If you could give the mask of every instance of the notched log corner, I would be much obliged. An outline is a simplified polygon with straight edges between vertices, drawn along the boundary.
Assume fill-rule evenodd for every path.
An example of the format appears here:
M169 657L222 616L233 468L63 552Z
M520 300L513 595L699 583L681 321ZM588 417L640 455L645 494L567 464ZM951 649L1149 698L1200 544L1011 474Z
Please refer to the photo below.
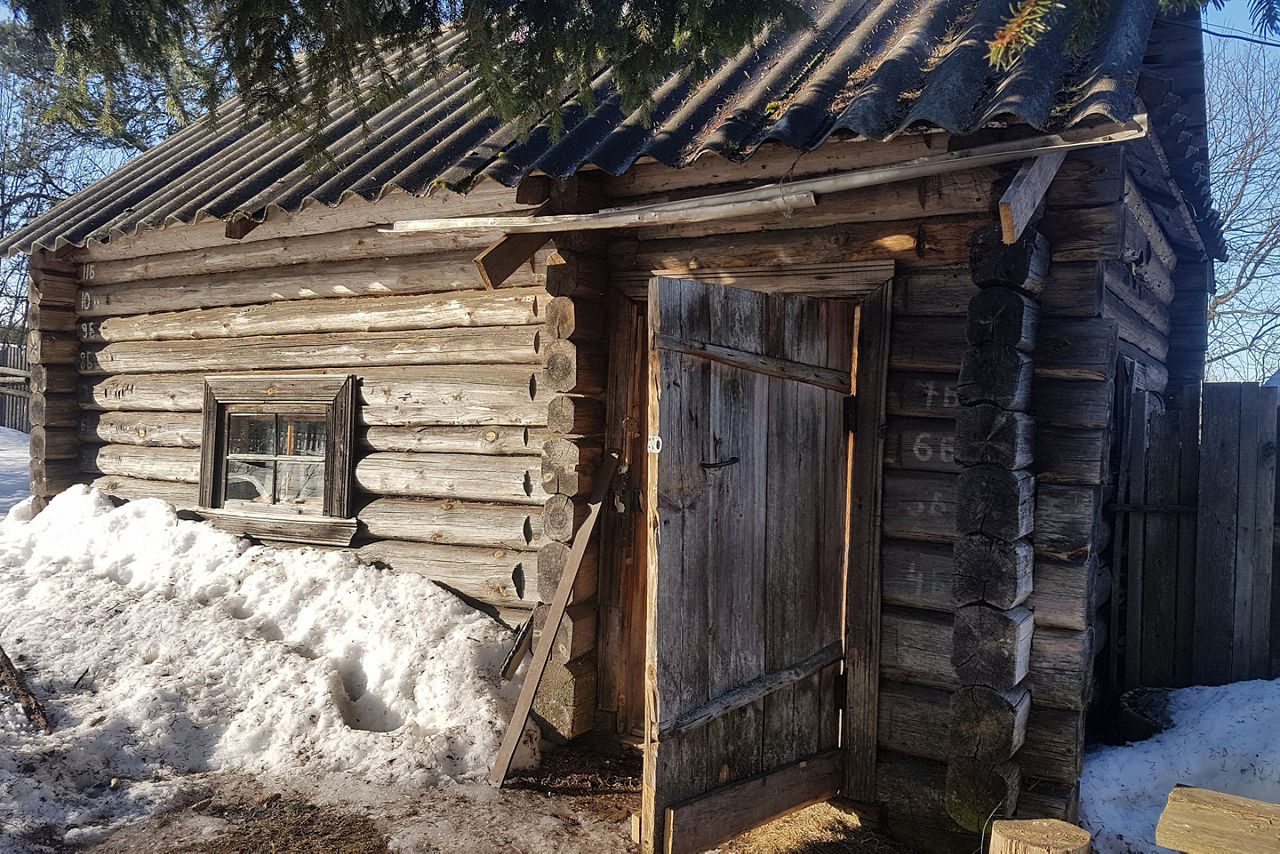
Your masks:
M0 682L15 694L27 718L40 727L46 736L52 734L53 729L49 722L47 713L42 703L37 699L28 686L24 677L17 669L2 647L0 647Z

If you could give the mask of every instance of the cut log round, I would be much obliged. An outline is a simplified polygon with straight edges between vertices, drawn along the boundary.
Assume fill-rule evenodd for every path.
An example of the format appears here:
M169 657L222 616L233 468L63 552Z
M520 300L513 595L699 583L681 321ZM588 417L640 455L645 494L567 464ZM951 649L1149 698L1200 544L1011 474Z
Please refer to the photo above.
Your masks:
M1030 670L1032 647L1033 619L1031 610L1020 607L1003 611L980 604L961 607L956 611L951 660L956 674L963 684L986 686L998 691L1011 691L1022 682Z
M588 506L583 498L576 498L563 494L556 494L549 497L543 509L542 524L544 536L559 542L567 542L571 540L575 531L587 516Z
M1009 471L992 466L983 465L961 470L957 486L956 531L959 535L982 534L1011 541L1030 535L1033 528L1035 500L1035 477L1024 471Z
M30 431L30 451L32 458L49 459L75 459L79 449L79 439L75 430L68 428L50 428L35 426Z
M948 814L961 826L972 832L982 832L993 817L1014 815L1021 787L1021 773L1018 765L1013 762L994 764L983 760L963 759L950 760L947 767L945 804Z
M994 822L991 828L991 840L988 854L1089 854L1092 836L1088 831L1063 821L1055 819L1033 819L1029 820L1002 820Z
M1030 403L1033 367L1031 358L1012 347L994 343L987 343L967 350L962 360L957 387L958 400L963 406L987 402L1009 411L1026 411Z
M955 461L966 466L989 464L1008 470L1026 469L1034 460L1033 448L1036 422L1026 413L1009 411L986 402L959 408L956 412Z
M571 395L561 395L552 399L547 407L547 428L554 433L565 435L600 435L604 428L604 408L601 401L593 398Z
M986 603L1001 609L1008 609L1023 603L1031 595L1033 587L1033 547L1027 539L1020 539L1012 542L980 534L973 534L957 538L953 545L954 575L952 601L955 605Z
M967 341L972 346L992 342L1009 346L1024 352L1032 352L1035 346L1036 332L1039 322L1039 306L1031 299L1011 288L994 287L985 289L973 296L968 305Z
M952 695L950 702L950 757L955 758L979 759L997 763L1011 759L1025 743L1032 699L1029 691L1024 688L1017 688L1011 691L998 691L984 686L970 685L961 688Z
M551 542L543 545L537 555L537 597L540 601L549 602L553 600L562 576L570 558L571 546L561 542ZM598 540L593 539L588 545L579 567L570 601L581 604L596 593L598 570Z
M1048 241L1034 230L1027 230L1015 244L1004 244L1001 226L991 225L973 232L970 241L970 273L975 284L983 288L996 286L1015 287L1033 295L1040 293L1047 278L1051 254Z

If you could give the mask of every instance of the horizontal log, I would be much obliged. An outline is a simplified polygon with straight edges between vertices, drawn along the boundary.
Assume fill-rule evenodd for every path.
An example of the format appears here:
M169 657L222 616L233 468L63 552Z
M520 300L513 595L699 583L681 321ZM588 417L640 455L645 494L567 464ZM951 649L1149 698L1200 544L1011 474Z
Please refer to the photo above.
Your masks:
M952 546L886 538L882 543L883 595L886 604L951 614L955 609L955 560ZM1037 628L1055 628L1081 631L1089 626L1097 609L1105 598L1110 584L1109 571L1092 560L1081 563L1068 563L1036 555L1032 566L1033 590L1024 604L1034 611Z
M539 426L546 424L548 413L547 393L540 388L538 370L532 366L463 366L404 368L319 367L300 373L351 374L358 376L357 391L361 424L380 426L481 425ZM204 374L128 374L81 381L78 387L78 399L82 407L93 410L199 412L203 403Z
M1032 409L1039 427L1054 426L1077 428L1109 428L1111 421L1111 415L1114 405L1114 388L1112 380L1094 381L1077 381L1037 378L1032 388Z
M883 678L927 686L953 690L961 684L951 663L953 644L953 618L949 615L886 607L882 617L881 669ZM1072 632L1037 627L1032 639L1027 687L1031 690L1034 702L1046 708L1084 710L1091 695L1094 645L1092 631Z
M1082 380L1107 380L1114 374L1117 352L1117 330L1115 321L1104 319L1046 319L1040 325L1035 357L1036 377Z
M896 314L966 317L968 313L969 302L976 292L967 262L932 265L903 261L898 263L893 295ZM1050 267L1043 290L1038 297L1042 316L1067 317L1092 317L1101 315L1103 307L1103 289L1102 263L1094 261L1055 263Z
M882 502L884 536L950 544L955 536L957 475L886 470L884 477Z
M355 466L355 483L365 492L391 497L417 497L541 505L545 499L537 485L541 475L539 458L457 454L427 454L375 453L360 459Z
M50 497L85 479L81 473L76 460L46 460L33 458L29 465L29 488L32 495L44 498Z
M75 430L68 428L49 428L35 425L30 432L30 453L32 458L51 460L72 459L77 458L80 444Z
M179 509L195 509L198 504L198 489L197 484L155 480L115 475L105 475L91 480L89 485L109 495L126 500L136 500L146 498L154 498L169 502Z
M985 213L992 204L999 173L989 167L821 195L816 208L774 213L684 225L669 225L637 229L637 236L643 240L678 238L799 228L823 228L858 222L870 222Z
M1044 779L1034 779L1024 776L1023 789L1015 819L1054 818L1074 823L1078 822L1080 786L1079 781L1058 783Z
M1100 485L1111 482L1109 431L1098 429L1084 429L1041 425L1036 431L1035 441L1037 452L1036 467L1040 483Z
M27 319L28 329L37 330L46 333L74 333L76 329L76 315L74 309L68 306L43 306L36 301L28 304L27 313Z
M889 364L891 369L905 371L930 371L953 372L959 369L962 357L967 348L966 335L967 326L964 318L936 317L896 316L893 320L890 336Z
M541 289L505 289L497 292L463 291L440 295L378 296L355 298L277 302L231 307L223 307L82 320L77 331L82 342L108 342L217 339L303 333L403 331L430 329L525 325L541 323L539 299L548 300Z
M60 427L73 428L77 426L80 407L74 395L56 394L43 394L34 391L28 401L28 416L31 426Z
M225 221L215 219L175 229L143 228L136 234L112 234L110 242L91 241L83 248L72 252L71 258L79 262L99 263L127 259L151 264L171 253L192 252L176 260L181 269L215 264L219 254L293 258L303 254L295 238L314 237L321 257L333 257L335 246L344 246L344 239L359 245L375 239L379 229L398 218L432 215L473 215L506 212L516 215L528 214L527 206L517 203L512 189L491 181L462 195L440 187L425 198L406 193L392 193L375 202L353 195L337 206L313 205L298 215L272 209L264 220L239 240L227 240ZM451 245L453 234L423 236L428 245ZM371 247L372 255L388 254L389 246L385 243Z
M362 533L379 539L398 540L507 549L537 549L542 542L541 515L536 508L524 505L384 498L372 498L356 512Z
M1052 215L1043 218L1038 226L1051 248L1053 261L1109 260L1122 257L1125 243L1125 218L1123 204L1115 203L1089 208L1069 208L1055 210Z
M886 681L881 686L879 697L878 740L881 748L920 758L941 761L948 760L948 742L937 735L948 730L951 718L951 692L947 690ZM1027 776L1058 782L1078 781L1082 766L1085 729L1083 713L1075 711L1044 708L1033 701L1028 714L1023 745L1014 757Z
M464 596L492 605L531 604L536 600L536 586L532 577L535 552L506 549L482 548L384 540L362 546L356 552L362 560L383 563L397 570L416 573Z
M30 391L45 394L70 394L75 393L79 375L74 365L51 365L33 364L30 368Z
M959 472L955 454L953 422L934 419L919 419L891 417L888 419L884 447L884 461L886 466L909 470L949 472Z
M44 364L48 365L77 363L80 345L74 334L44 332L38 329L32 329L26 335L26 356L31 364Z
M102 412L84 411L80 417L78 427L79 439L89 443L142 445L158 447L199 448L202 436L202 417L197 413L130 412Z
M525 456L538 453L551 435L546 428L510 426L462 426L372 426L359 431L358 442L361 447L376 451L427 453L464 453Z
M76 302L79 285L74 276L70 274L60 274L43 272L34 268L30 269L30 282L28 288L29 302L41 306L73 308Z
M955 410L959 406L957 370L927 373L897 370L889 371L886 388L886 413L892 416L940 418L954 418Z
M102 345L80 351L78 365L82 374L183 372L198 368L207 372L296 369L322 365L394 366L398 365L535 364L539 362L538 326L506 326L468 329L427 330L408 336L398 332L307 334L198 341L125 342Z
M1160 299L1131 266L1120 262L1108 262L1101 265L1105 290L1103 308L1119 303L1140 317L1160 334L1167 336L1172 329L1171 307ZM1172 286L1168 296L1172 299Z
M186 483L198 483L200 473L200 451L196 448L143 447L128 445L96 445L86 444L81 446L79 457L80 470L87 473L125 476L143 479L171 481Z
M1098 487L1072 486L1044 483L1037 488L1034 532L1032 540L1038 554L1074 563L1086 561L1104 547L1109 538L1101 514L1101 501Z
M475 290L480 286L473 261L474 253L454 253L446 255L426 255L294 265L253 269L247 256L236 270L216 273L196 267L174 272L167 277L117 284L94 284L80 289L75 306L81 318L114 317L193 309L347 297L425 294ZM542 283L527 266L506 281L508 287L540 287ZM93 282L99 281L99 267L95 265ZM202 275L190 276L190 269L201 270Z

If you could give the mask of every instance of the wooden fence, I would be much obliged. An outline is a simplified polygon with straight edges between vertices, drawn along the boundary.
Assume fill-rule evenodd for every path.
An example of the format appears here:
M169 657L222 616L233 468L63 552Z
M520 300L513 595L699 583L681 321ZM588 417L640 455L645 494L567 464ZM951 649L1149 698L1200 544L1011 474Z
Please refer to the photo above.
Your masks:
M1113 649L1112 687L1121 690L1141 685L1177 687L1280 676L1280 590L1280 549L1273 548L1277 530L1277 389L1237 383L1205 384L1201 412L1164 411L1155 395L1135 393L1127 401L1127 435L1123 437L1115 503L1115 554L1120 585L1112 605L1112 619L1124 641Z
M0 348L0 426L29 433L31 429L29 420L30 372L25 346L13 344L2 344Z

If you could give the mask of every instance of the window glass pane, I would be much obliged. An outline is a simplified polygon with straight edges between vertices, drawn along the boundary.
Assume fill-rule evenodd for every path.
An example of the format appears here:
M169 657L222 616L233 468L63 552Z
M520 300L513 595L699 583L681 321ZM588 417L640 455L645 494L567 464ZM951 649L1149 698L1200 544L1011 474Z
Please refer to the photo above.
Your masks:
M230 454L264 454L268 455L276 453L274 444L275 428L275 416L270 414L233 413L229 414L227 447Z
M274 464L269 462L264 463L235 460L227 460L225 495L226 500L241 500L267 504L272 503Z
M323 507L324 499L324 462L279 462L277 472L277 503L284 504Z
M278 419L278 454L290 456L323 456L325 452L326 436L326 425L323 419L313 415L280 415Z

